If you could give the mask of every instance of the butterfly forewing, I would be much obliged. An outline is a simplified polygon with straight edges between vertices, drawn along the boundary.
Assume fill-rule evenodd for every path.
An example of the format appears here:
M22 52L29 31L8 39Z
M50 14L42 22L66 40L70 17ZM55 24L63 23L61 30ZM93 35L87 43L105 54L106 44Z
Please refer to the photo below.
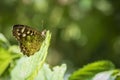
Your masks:
M15 37L19 42L21 50L22 53L23 51L23 54L28 56L32 55L40 49L42 43L45 38L45 35L42 35L42 32L40 32L28 26L24 25L14 25L13 28L13 36L15 36Z

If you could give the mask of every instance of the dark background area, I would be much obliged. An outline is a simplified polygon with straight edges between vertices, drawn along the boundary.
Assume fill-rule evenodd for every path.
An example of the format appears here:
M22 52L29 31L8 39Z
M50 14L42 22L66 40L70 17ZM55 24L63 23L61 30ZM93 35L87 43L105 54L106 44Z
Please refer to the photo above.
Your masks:
M11 45L17 44L17 42L13 36L12 35L12 26L15 24L24 24L32 27L38 29L40 32L44 29L50 30L52 34L52 38L49 50L49 54L47 60L52 66L63 63L67 63L68 64L68 68L73 68L80 67L90 62L96 61L99 60L110 60L118 67L120 67L120 1L118 0L1 0L0 3L0 32L4 34L6 38L10 41Z

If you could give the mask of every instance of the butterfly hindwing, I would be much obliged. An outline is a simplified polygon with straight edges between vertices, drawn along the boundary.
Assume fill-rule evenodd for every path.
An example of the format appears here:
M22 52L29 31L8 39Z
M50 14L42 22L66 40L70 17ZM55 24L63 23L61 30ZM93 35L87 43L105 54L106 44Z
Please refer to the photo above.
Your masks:
M43 33L36 30L31 28L31 27L24 25L14 25L13 28L13 37L14 35L19 42L21 51L22 53L23 51L23 54L28 56L32 55L40 49L42 43L45 38L45 37L46 36L41 34Z

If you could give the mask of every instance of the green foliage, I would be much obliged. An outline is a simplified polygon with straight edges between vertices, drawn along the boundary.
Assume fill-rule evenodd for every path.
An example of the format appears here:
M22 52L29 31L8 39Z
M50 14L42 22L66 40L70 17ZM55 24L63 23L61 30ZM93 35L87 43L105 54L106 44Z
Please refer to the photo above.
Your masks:
M2 33L0 33L0 47L8 48L10 45L7 39L6 39Z
M119 16L120 16L119 12L120 4L120 0L1 0L0 3L0 32L4 34L7 38L8 39L7 41L0 33L0 78L4 76L5 74L6 73L10 71L12 74L11 70L15 65L15 68L19 65L18 64L23 57L19 60L17 62L17 66L16 65L15 63L17 59L21 57L21 55L18 48L18 46L11 46L8 41L9 40L11 43L15 43L15 39L12 37L11 32L12 24L13 26L16 22L17 23L28 25L38 28L40 30L42 29L41 25L44 25L46 29L50 29L53 34L53 38L51 46L51 53L56 55L49 55L52 56L56 56L57 53L59 55L58 56L54 58L57 59L54 63L54 59L49 59L53 65L59 64L59 62L65 61L62 59L68 60L69 63L75 65L75 67L79 67L81 64L81 66L88 62L99 60L103 59L113 61L116 66L119 67L120 63L120 32L119 28L120 24L119 25L120 20ZM86 68L88 65L79 70L70 77L70 79L78 79L82 74L84 79L98 79L99 75L103 74L111 76L113 76L114 72L112 69L112 71L108 69L107 72L101 70L107 67L103 66L104 67L99 66L93 66L87 69ZM40 70L36 67L34 72L33 70L32 72L32 68L30 73L26 79L33 79L30 77L35 77ZM120 80L119 73L119 69L117 73L115 75L117 80ZM42 62L40 60L40 69L42 70L43 66ZM34 64L29 64L29 66L24 68L28 68L37 63L38 62L32 63ZM44 59L41 59L43 62L44 64Z
M57 66L53 68L53 71L50 69L48 64L44 64L44 65L39 72L37 78L36 76L35 80L63 80L63 77L66 69L66 65L64 64L60 65L62 66Z
M104 71L112 70L116 68L115 67L114 64L109 61L97 61L99 62L95 62L87 65L80 69L76 71L70 76L69 80L92 80L93 77L98 73Z
M17 54L12 54L13 52L13 50L9 49L13 46L10 46L9 42L7 40L3 35L3 34L0 33L0 76L3 74L12 61L14 59L20 56Z
M6 69L10 63L12 59L12 58L8 51L7 51L3 48L0 47L0 56L1 54L0 59L0 74L1 76Z
M92 80L120 80L118 79L120 76L119 73L120 75L120 70L109 70L111 71L107 71L101 72L95 75Z

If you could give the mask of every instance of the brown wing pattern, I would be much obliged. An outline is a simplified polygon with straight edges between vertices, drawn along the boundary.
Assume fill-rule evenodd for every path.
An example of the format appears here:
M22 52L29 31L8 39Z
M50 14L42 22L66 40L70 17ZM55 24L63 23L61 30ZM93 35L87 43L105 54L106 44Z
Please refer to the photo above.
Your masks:
M43 36L43 32L40 32L36 30L31 28L31 27L24 25L14 25L13 28L13 36L15 36L15 37L19 42L21 50L22 53L23 51L23 54L28 56L32 55L40 49L42 43L45 38L45 33Z

